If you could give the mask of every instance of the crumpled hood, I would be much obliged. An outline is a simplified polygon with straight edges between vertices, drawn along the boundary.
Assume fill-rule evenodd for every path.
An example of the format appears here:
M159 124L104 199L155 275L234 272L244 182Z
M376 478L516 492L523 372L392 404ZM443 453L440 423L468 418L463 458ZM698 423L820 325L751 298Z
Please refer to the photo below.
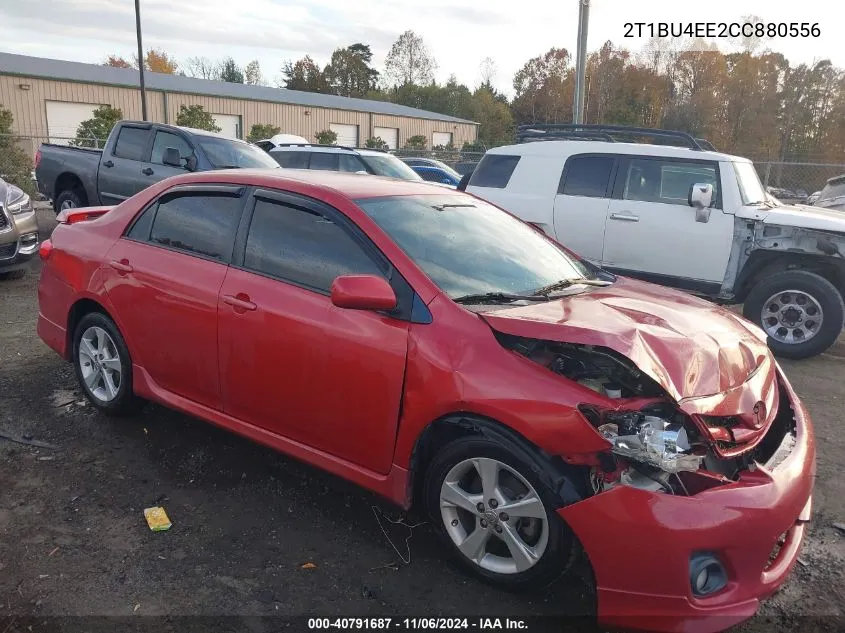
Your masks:
M802 205L782 205L771 208L763 207L742 207L737 213L737 217L761 221L765 224L778 225L803 228L815 230L837 232L845 234L845 214L842 210L830 209L816 206Z
M607 347L625 356L663 387L676 401L718 395L728 397L727 391L735 390L734 405L741 407L753 406L759 400L770 400L775 368L762 331L737 315L713 304L685 293L630 279L620 277L614 284L551 301L518 307L481 309L480 316L495 330L508 334L546 340ZM745 386L750 382L757 383L751 392ZM749 382L749 377L756 372L756 379Z

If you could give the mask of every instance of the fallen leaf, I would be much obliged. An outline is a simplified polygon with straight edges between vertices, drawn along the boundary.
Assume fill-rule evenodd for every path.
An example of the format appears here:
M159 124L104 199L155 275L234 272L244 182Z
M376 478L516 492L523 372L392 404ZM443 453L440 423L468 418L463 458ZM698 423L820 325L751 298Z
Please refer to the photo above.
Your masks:
M301 569L313 569L317 568L317 565L311 562L307 562L301 566Z
M138 611L140 608L140 603L139 603L137 604L136 604L133 610L133 613Z

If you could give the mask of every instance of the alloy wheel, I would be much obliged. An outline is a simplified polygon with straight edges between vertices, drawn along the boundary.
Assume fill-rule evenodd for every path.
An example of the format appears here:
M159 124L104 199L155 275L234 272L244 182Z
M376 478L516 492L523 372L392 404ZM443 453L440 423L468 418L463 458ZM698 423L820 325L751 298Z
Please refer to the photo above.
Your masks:
M818 333L823 322L824 314L819 302L811 295L805 292L797 290L784 290L772 295L764 302L761 312L761 323L768 336L781 343L790 344L802 343L811 339Z
M460 462L450 469L441 486L440 497L440 512L447 533L459 551L468 559L486 571L502 574L514 574L527 571L540 561L548 545L549 533L548 517L543 502L531 484L509 465L492 458L472 458Z
M102 402L107 403L113 401L117 396L120 388L122 376L122 365L116 345L107 331L99 326L91 326L84 331L80 339L78 355L78 361L85 386L94 398Z

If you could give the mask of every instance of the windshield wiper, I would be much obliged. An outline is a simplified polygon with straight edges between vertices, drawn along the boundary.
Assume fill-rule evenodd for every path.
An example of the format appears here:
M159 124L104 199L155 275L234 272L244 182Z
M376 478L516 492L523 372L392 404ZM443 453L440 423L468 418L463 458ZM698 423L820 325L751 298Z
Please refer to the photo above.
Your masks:
M573 285L586 285L600 287L604 287L612 284L612 282L603 280L582 278L575 278L571 279L564 279L539 289L533 295L547 296L552 292L565 289Z
M239 165L220 165L216 167L219 169L238 169L243 168Z
M475 208L475 205L471 204L463 203L446 203L439 205L432 205L433 209L441 211L448 208Z
M470 294L453 298L453 301L457 303L479 304L488 303L504 303L518 301L549 301L548 297L535 295L524 295L496 292L488 292L490 293Z

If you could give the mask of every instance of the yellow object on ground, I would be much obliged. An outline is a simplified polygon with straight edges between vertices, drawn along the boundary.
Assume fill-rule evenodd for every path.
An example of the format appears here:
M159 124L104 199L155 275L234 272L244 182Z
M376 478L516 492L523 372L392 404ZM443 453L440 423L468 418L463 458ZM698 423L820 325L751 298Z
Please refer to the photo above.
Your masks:
M151 531L164 531L169 529L172 525L163 507L152 507L144 509L144 514Z

